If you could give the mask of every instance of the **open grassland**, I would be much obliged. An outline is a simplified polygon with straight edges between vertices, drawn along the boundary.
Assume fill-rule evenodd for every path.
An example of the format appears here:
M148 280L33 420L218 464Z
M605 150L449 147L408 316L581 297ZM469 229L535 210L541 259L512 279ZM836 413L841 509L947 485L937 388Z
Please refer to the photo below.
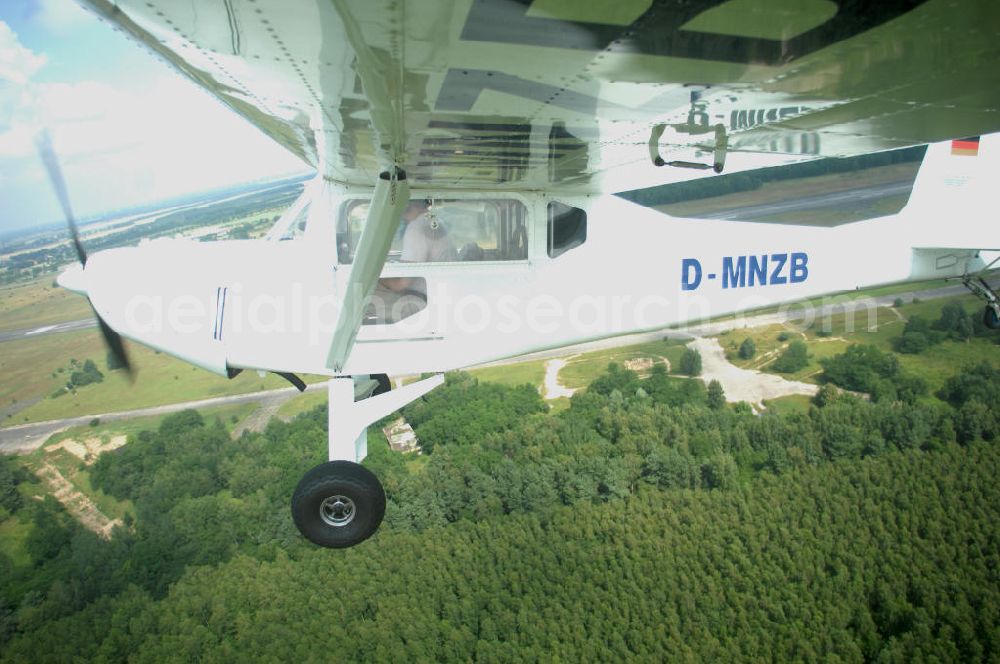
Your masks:
M806 342L809 349L809 363L800 371L781 375L791 380L815 382L822 369L820 360L843 352L850 343L873 343L868 339L879 338L888 339L901 333L904 322L892 309L881 307L850 313L841 313L817 318L811 321L798 323L776 324L740 330L734 330L720 335L719 340L730 362L742 368L769 371L772 364L793 341L800 340ZM748 337L756 346L756 353L751 359L743 359L738 356L739 347Z
M128 345L130 357L137 371L137 378L132 385L123 371L108 372L105 365L106 351L98 330L77 331L3 343L0 367L4 379L0 386L0 404L7 406L14 402L43 397L37 403L6 419L7 424L40 421L107 412L121 411L172 403L286 387L288 382L271 374L261 378L254 372L244 372L231 380L216 375L136 344ZM50 396L67 383L71 358L82 362L91 358L105 375L104 382L77 388L76 392L57 397Z
M512 386L528 384L541 389L545 375L545 361L541 360L524 362L484 367L470 370L469 373L484 382L489 382Z
M571 358L560 373L560 381L562 385L575 389L585 388L595 379L606 371L609 363L620 363L646 358L656 361L668 360L672 368L676 366L684 349L684 340L665 339L664 340L585 353Z
M727 314L710 318L703 322L723 321L786 311L794 319L803 319L808 317L810 311L818 309L826 305L850 302L856 300L894 295L902 295L905 301L910 301L909 293L958 285L955 280L938 279L925 281L901 283L864 289L845 291L779 305L769 305L764 307L751 309L733 314ZM994 271L991 278L995 278L998 272Z
M128 436L137 434L144 430L156 430L164 418L169 416L169 414L138 417L107 422L98 421L94 426L89 424L72 427L51 436L45 445L51 445L69 439L83 440L96 437L102 439L121 435ZM230 432L259 406L255 403L244 403L196 409L209 423L217 420Z
M605 372L609 363L615 362L619 363L648 358L660 363L665 358L673 367L678 362L684 348L684 341L671 339L600 350L566 357L567 363L560 372L559 379L563 386L576 389L584 388L595 378ZM511 386L529 384L541 390L544 382L546 370L546 360L530 361L471 369L469 373L484 382L491 382ZM563 398L549 402L552 410L564 410L569 404L568 399Z
M29 282L0 286L0 331L22 329L86 318L94 315L84 297L53 285L56 275L52 273Z
M15 567L28 567L33 562L25 547L25 541L34 526L29 522L22 521L16 516L11 516L4 520L0 520L0 554L9 559Z
M819 383L822 359L844 352L850 344L871 344L886 352L894 350L894 340L902 334L906 321L915 314L931 321L938 320L943 305L957 299L973 317L982 316L982 303L976 298L970 295L903 304L899 307L881 307L873 310L857 312L853 315L845 313L814 321L806 328L789 324L778 324L733 331L720 335L719 339L732 363L743 368L771 371L771 364L793 340L805 341L809 350L809 364L799 372L778 375L794 380ZM965 367L985 360L995 364L1000 354L991 338L973 338L966 342L945 341L915 355L896 354L905 372L924 378L932 392L940 388L947 379ZM753 358L745 360L738 357L738 346L747 338L753 340L757 352Z
M811 404L811 397L806 395L796 394L763 401L768 412L780 415L796 412L804 413L808 411Z
M316 391L298 394L284 402L278 409L276 415L283 419L290 419L305 412L310 411L319 406L327 403L327 390L316 390Z

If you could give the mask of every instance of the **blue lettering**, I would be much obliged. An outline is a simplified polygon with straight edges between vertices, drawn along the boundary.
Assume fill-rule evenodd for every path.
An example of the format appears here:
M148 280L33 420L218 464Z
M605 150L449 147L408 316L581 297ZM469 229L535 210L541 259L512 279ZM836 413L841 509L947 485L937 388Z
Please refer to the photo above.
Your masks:
M771 285L787 283L787 277L783 276L780 276L781 271L787 262L788 256L787 254L772 254L770 258L776 263L771 273L769 282Z
M760 285L767 285L767 264L768 260L767 255L762 255L758 261L758 256L749 256L749 286L754 286L755 282Z
M808 266L807 268L808 256L806 253L799 252L791 254L791 271L789 279L791 283L800 283L805 281L808 277Z
M732 257L723 257L723 288L738 287L744 287L746 275L746 256L739 256L736 260L735 270Z
M702 270L700 262L696 259L690 258L686 258L682 260L682 275L681 284L682 290L694 290L699 286L702 276Z

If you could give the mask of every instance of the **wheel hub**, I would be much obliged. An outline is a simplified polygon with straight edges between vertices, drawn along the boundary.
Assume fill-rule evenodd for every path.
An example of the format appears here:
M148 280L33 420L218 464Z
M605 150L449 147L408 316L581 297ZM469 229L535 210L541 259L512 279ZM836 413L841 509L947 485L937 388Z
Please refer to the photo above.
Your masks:
M342 495L333 495L323 500L319 509L321 519L327 524L334 527L342 527L347 525L352 522L356 514L356 507L354 501L347 497Z

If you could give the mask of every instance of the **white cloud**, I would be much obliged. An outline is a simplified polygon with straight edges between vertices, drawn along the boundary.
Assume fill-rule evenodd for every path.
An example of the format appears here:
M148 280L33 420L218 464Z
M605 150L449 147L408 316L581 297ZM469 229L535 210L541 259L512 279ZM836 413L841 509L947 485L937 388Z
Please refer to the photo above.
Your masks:
M108 83L99 80L39 81L35 75L46 62L45 56L25 48L7 25L0 21L0 194L5 214L0 225L56 219L58 213L33 141L41 127L48 127L77 213L83 215L279 174L305 171L304 165L191 82L165 69ZM97 67L91 78L101 77Z
M85 24L92 18L89 14L81 5L71 0L38 0L38 12L34 18L49 31L56 33L66 33L81 25Z
M21 44L17 36L7 24L0 20L0 156L24 156L32 151L32 132L28 126L32 114L33 102L30 91L30 80L46 61L45 56L33 52Z
M20 86L26 85L31 78L45 63L46 59L44 55L36 54L21 44L13 30L4 22L0 20L0 85L5 84Z

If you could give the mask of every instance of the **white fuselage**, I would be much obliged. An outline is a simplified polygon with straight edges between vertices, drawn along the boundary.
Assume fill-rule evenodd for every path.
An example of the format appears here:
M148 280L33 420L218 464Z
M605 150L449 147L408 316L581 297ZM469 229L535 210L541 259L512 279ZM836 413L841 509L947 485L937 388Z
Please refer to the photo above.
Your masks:
M593 339L656 329L734 312L878 284L961 275L982 265L975 252L961 249L915 250L904 214L833 228L674 218L612 196L549 196L533 193L492 193L478 195L520 200L526 208L527 256L519 260L436 263L387 263L381 276L426 279L426 307L397 323L363 325L341 375L377 373L404 374L448 370ZM200 243L183 240L155 241L133 248L106 251L93 256L86 270L86 289L99 313L122 335L224 375L229 367L335 375L326 362L350 265L339 265L334 221L344 202L358 198L358 193L314 185L303 195L329 195L310 217L305 234L299 239ZM547 205L553 200L587 211L586 241L553 259L549 255Z

